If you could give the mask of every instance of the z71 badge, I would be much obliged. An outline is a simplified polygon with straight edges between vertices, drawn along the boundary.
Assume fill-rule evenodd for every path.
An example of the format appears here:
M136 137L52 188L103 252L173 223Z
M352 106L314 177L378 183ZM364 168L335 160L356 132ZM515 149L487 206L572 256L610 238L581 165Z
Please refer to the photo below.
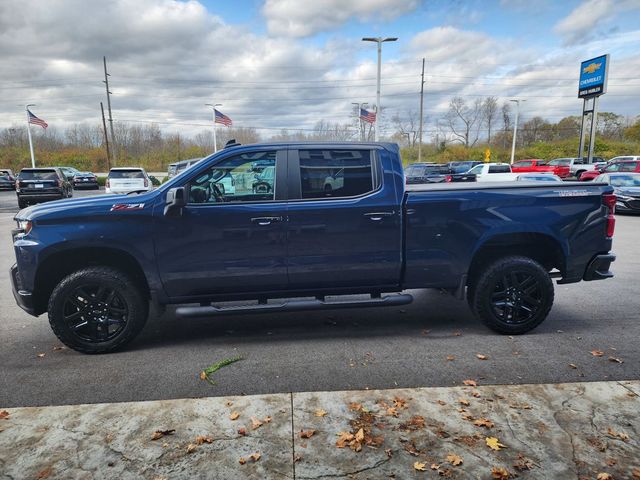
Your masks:
M110 211L137 210L143 209L145 204L143 203L138 203L134 204L113 204Z

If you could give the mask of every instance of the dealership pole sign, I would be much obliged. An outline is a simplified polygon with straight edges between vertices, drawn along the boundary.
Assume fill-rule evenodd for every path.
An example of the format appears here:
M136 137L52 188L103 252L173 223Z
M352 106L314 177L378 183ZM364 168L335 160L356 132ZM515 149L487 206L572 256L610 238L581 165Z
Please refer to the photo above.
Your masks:
M605 55L581 62L579 82L578 98L588 98L601 95L606 93L608 76L609 58L609 54Z

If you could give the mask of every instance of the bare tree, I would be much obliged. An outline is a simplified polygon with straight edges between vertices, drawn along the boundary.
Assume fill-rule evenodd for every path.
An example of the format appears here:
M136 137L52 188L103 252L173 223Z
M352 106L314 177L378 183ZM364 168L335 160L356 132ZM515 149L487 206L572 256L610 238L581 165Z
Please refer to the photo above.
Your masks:
M483 117L484 122L487 126L488 133L487 138L487 143L491 146L491 136L492 126L496 117L498 113L498 100L495 96L490 96L485 99L483 103L482 109Z
M405 117L400 117L400 115L395 115L392 119L392 123L395 129L395 132L392 138L400 139L401 141L408 140L409 146L415 146L419 138L419 120L417 115L414 111L408 110Z
M503 148L506 148L506 144L508 133L511 128L511 108L510 103L506 102L502 104L501 110L503 125L504 132L503 139Z
M454 141L459 142L466 147L474 146L479 137L480 125L481 127L482 100L477 99L472 106L468 106L462 97L454 97L449 104L449 110L445 116L448 126L454 137Z

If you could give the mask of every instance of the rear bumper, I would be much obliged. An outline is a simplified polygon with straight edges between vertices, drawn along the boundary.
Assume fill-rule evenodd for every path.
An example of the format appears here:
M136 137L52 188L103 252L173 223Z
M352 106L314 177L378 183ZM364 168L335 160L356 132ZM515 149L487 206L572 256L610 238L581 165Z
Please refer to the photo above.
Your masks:
M18 268L15 263L10 270L10 275L12 286L12 292L18 306L31 315L37 316L34 304L33 293L25 290L21 290L21 281L19 275Z
M74 188L91 187L98 187L99 185L97 181L77 182L74 181L73 184Z
M64 199L64 195L61 193L46 193L42 194L24 193L21 192L17 194L18 199L21 199L27 201L41 202L47 201Z
M615 275L609 270L611 263L617 258L612 254L601 254L595 256L588 265L585 271L583 279L584 281L601 280L613 277Z

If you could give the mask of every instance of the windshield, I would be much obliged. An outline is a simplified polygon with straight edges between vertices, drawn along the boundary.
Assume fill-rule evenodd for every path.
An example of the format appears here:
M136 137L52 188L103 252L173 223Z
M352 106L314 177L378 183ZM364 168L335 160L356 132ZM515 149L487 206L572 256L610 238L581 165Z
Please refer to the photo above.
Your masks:
M144 178L144 174L142 170L138 169L133 169L129 170L111 170L109 173L109 179L127 179Z
M55 170L42 170L33 170L21 171L19 176L21 180L59 180Z
M570 166L571 164L572 159L570 158L558 158L560 159L555 159L550 161L547 165L556 166Z
M483 165L478 165L467 172L470 174L480 174L482 173Z
M611 177L610 184L615 187L633 187L640 186L640 176L634 175L616 175Z

